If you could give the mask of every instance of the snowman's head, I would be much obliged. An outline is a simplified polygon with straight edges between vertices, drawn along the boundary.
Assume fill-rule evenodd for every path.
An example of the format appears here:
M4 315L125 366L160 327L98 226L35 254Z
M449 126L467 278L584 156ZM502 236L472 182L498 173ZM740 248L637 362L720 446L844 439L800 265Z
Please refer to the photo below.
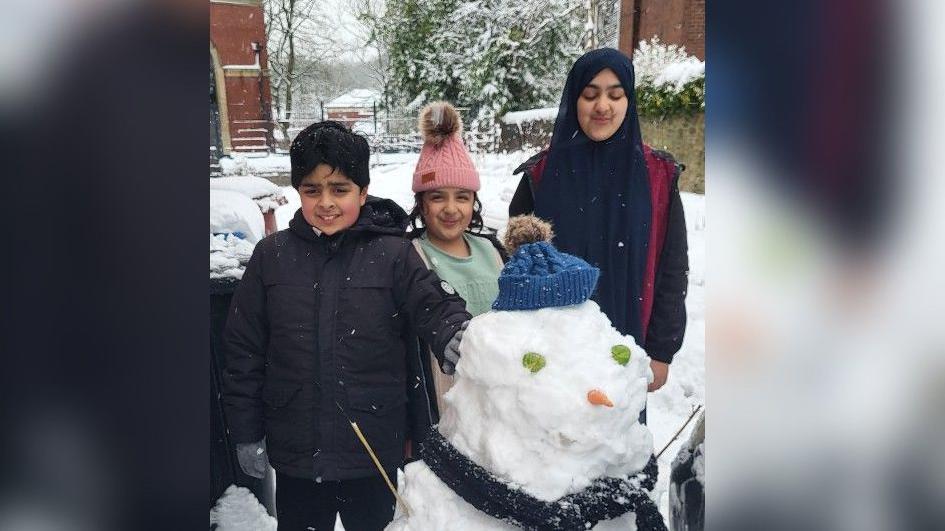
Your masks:
M462 451L494 473L522 485L536 496L553 499L585 487L596 477L626 475L644 467L652 451L652 439L646 428L638 424L638 417L645 404L650 360L630 336L623 336L613 328L596 303L589 301L577 305L526 311L491 312L473 319L463 338L454 388L445 396L448 407L440 429Z
M447 404L439 428L460 452L500 477L547 501L587 487L594 479L604 476L624 477L643 468L652 453L652 439L648 430L637 422L645 403L650 360L632 338L620 334L590 298L601 271L579 258L559 251L548 242L552 234L550 225L532 216L511 219L506 234L506 247L513 253L498 279L499 293L491 311L472 320L463 338L454 387L444 396Z

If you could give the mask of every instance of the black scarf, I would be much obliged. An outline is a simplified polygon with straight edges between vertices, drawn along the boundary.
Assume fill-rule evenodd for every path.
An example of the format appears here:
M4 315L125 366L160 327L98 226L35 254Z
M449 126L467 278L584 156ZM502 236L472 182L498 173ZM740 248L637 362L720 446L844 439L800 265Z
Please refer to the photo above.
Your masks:
M635 96L633 64L627 56L615 49L603 48L589 52L576 61L569 73L562 95L545 169L535 196L535 215L552 222L555 234L554 243L560 251L576 255L602 271L593 297L619 333L632 335L640 345L644 343L641 305L652 209L647 168L644 156ZM580 94L593 78L605 68L611 69L619 79L629 101L625 119L611 138L594 142L580 128L577 115L577 104Z
M642 472L627 478L599 478L583 491L568 495L551 502L540 500L495 478L486 470L458 451L434 428L420 445L420 456L431 470L458 495L475 508L498 519L527 530L584 530L594 526L600 521L612 519L635 510L637 530L642 531L653 530L666 531L666 526L658 509L645 491L651 491L657 478L657 463L655 457L651 458Z

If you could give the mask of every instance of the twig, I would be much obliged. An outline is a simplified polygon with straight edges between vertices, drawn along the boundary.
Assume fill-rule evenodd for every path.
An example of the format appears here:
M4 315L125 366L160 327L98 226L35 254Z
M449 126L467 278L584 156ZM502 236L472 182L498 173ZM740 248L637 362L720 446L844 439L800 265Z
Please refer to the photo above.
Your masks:
M336 406L351 426L355 434L367 451L370 457L397 501L400 502L404 509L404 514L409 518L411 512L407 503L399 494L396 487L392 483L389 477L366 438L355 421L350 418L345 410L339 402L335 401ZM321 385L316 381L316 385L321 389Z
M660 451L656 456L657 460L679 436L685 428L694 417L703 407L700 403L697 408L695 408L689 417L670 440L666 444Z
M355 433L366 449L369 455L385 481L388 487L396 498L402 505L404 509L404 513L409 519L410 513L410 509L406 502L399 494L397 490L393 485L388 475L382 466L375 453L361 431L356 422L348 420Z

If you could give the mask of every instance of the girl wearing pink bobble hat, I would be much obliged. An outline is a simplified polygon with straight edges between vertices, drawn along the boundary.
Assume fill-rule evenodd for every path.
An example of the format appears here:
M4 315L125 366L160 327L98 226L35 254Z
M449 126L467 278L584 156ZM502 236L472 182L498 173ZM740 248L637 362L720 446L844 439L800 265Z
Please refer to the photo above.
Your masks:
M428 267L441 278L444 291L455 290L466 302L466 308L474 317L489 310L498 293L497 280L505 259L504 248L492 233L483 233L482 206L477 196L480 186L479 175L462 141L462 121L456 109L447 102L434 102L423 108L419 117L419 126L424 142L413 177L412 189L415 194L415 205L410 214L411 238L417 251ZM442 396L452 383L452 377L443 374L437 363L428 363L434 379L436 405L441 413L443 407Z

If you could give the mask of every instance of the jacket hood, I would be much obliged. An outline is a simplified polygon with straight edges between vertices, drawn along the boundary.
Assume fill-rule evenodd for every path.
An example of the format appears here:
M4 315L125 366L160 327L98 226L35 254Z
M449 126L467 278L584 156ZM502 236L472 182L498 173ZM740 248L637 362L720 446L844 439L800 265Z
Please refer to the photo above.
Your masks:
M356 232L369 232L389 235L404 236L408 221L408 214L392 200L368 195L365 205L361 209L357 221L350 227L339 233ZM289 227L293 233L307 240L315 240L319 237L304 218L300 207L290 222Z

